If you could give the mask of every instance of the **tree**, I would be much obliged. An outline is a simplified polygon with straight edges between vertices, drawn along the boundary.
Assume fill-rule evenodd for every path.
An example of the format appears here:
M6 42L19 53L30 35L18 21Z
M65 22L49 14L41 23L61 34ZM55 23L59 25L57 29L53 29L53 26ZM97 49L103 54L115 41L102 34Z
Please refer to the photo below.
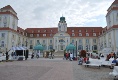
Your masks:
M85 50L81 50L80 55L82 57L86 57L86 51Z

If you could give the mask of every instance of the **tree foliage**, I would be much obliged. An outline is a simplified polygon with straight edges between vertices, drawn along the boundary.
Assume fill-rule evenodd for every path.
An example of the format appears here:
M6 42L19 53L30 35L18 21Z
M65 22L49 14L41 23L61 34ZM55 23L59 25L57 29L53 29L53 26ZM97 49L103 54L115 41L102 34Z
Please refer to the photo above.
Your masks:
M81 50L80 55L82 57L86 57L86 51L85 50Z

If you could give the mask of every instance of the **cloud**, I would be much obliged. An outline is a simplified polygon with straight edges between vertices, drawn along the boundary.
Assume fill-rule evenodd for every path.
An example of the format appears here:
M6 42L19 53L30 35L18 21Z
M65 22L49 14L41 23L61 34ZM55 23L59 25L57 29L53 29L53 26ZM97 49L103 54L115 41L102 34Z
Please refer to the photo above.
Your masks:
M18 22L18 26L19 26L25 29L25 28L36 27L57 27L59 20L63 13L63 15L66 19L66 20L68 27L77 26L75 27L84 26L97 26L95 27L104 26L102 27L106 26L105 17L107 10L114 0L72 0L74 1L66 0L34 0L16 0L4 0L0 3L3 5L0 5L1 8L7 5L11 5L18 14L19 21Z

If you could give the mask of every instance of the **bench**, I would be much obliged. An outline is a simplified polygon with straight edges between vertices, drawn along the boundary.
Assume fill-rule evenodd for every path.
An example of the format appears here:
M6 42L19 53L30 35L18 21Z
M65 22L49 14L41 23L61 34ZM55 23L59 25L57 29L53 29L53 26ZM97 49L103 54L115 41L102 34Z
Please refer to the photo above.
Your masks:
M84 67L92 66L96 66L100 68L101 66L101 61L97 59L89 59L90 63L88 64L84 63L82 64L86 66Z
M116 78L118 75L118 66L114 66L113 72L110 72L109 75L114 76ZM115 79L114 78L114 80L115 80Z
M112 62L110 61L101 61L101 65L106 66L111 66Z

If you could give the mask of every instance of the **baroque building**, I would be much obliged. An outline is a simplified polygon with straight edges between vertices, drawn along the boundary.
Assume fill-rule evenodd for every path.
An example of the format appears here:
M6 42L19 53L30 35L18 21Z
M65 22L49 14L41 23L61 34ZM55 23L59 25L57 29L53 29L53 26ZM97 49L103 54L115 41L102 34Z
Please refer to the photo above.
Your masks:
M116 0L115 0L108 9L107 11L106 18L107 25L105 28L99 27L67 27L67 23L65 17L61 16L58 25L58 27L46 28L29 28L25 29L25 30L19 27L18 26L18 18L17 14L13 8L9 5L6 6L0 9L0 51L3 51L10 50L12 46L27 46L31 51L35 45L39 43L43 45L44 46L44 50L49 50L54 49L57 51L61 51L65 50L66 46L70 44L71 43L77 46L77 50L79 51L82 50L86 50L90 52L95 51L100 51L105 48L109 47L112 48L113 51L117 52L118 50L118 1Z

